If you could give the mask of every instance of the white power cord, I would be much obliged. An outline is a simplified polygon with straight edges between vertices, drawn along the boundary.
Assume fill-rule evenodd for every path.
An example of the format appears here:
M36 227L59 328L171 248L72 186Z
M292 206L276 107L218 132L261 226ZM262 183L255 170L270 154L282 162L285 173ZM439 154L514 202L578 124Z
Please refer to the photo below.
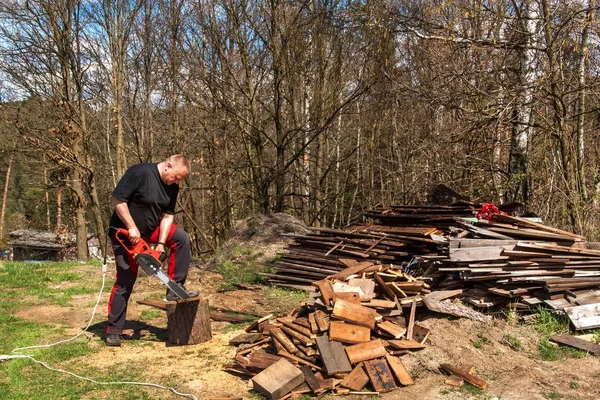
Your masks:
M117 381L109 382L99 381L70 372L65 370L54 368L45 363L34 358L33 356L20 354L4 355L0 355L0 362L7 361L13 359L29 359L34 362L39 364L50 370L70 375L76 378L100 385L133 385L153 387L168 390L177 395L195 400L199 399L192 394L182 393L173 388L153 383L144 382L122 381ZM56 342L51 344L23 347L12 350L12 353L17 353L25 350L39 348L46 348L69 342L74 340L85 333L89 328L95 316L104 289L107 270L107 265L105 262L102 266L102 283L100 291L90 319L86 327L74 337Z

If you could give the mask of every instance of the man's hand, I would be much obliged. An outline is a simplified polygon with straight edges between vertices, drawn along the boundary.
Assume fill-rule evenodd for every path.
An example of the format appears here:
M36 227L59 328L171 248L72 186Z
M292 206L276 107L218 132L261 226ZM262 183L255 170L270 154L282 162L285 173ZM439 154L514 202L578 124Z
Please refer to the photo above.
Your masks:
M133 227L128 229L129 239L132 244L137 244L141 236L139 231L137 227Z
M159 243L155 246L155 250L163 253L165 252L164 245Z

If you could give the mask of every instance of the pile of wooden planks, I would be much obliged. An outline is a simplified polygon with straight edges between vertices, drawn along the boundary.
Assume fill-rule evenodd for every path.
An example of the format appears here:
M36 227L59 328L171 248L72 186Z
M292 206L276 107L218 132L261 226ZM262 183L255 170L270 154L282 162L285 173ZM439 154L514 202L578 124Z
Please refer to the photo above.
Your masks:
M378 264L392 264L399 265L410 260L414 255L433 254L439 251L441 246L446 246L444 237L439 236L443 232L434 227L399 227L369 224L351 226L345 229L311 228L313 232L307 235L285 235L294 238L294 242L288 248L287 253L281 254L281 258L274 266L275 273L264 273L270 283L288 287L310 290L312 281L320 280L345 268L342 259L350 259Z
M338 394L388 392L413 383L413 379L402 363L400 356L423 348L431 331L415 322L416 307L422 300L422 296L430 292L429 284L402 273L396 266L342 259L347 268L312 284L316 290L312 292L308 302L284 317L265 316L248 327L245 333L234 338L229 343L238 346L235 362L224 367L228 372L251 378L254 389L269 398L282 398L303 393L317 395L330 391ZM403 307L408 317L403 317Z
M600 288L600 245L586 242L585 237L542 224L533 220L496 213L488 219L479 219L475 217L481 206L462 201L452 206L423 206L417 205L382 207L368 211L365 215L378 221L378 223L360 224L343 229L313 228L309 235L293 235L294 241L276 264L273 273L267 274L269 283L311 291L312 283L347 268L347 260L372 263L375 267L389 264L402 266L405 272L430 278L432 286L435 290L464 289L465 301L479 308L508 306L518 311L531 311L542 305L568 313L577 329L600 326L600 297L595 290Z

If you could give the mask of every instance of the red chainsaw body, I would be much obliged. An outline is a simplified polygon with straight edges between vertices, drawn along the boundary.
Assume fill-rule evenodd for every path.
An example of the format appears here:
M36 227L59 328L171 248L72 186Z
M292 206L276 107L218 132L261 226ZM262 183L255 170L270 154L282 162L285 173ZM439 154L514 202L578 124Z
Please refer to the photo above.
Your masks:
M115 238L132 257L136 259L139 254L145 254L152 257L157 260L164 261L165 253L152 249L145 240L144 241L141 237L135 245L129 241L129 234L127 230L119 227L116 231Z

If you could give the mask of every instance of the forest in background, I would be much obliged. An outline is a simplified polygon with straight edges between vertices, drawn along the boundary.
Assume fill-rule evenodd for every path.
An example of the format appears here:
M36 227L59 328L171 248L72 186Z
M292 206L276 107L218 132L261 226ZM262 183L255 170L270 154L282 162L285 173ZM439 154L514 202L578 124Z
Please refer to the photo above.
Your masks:
M0 138L0 187L4 188L0 216L0 237L16 228L67 229L84 239L87 232L104 232L111 212L110 193L127 167L139 162L157 162L174 153L185 153L192 161L192 173L180 191L177 220L192 235L195 253L213 249L236 220L259 213L287 212L312 225L343 226L358 220L361 212L375 205L426 203L429 188L443 182L476 201L499 203L518 200L547 223L598 239L600 186L599 35L596 0L575 1L539 0L516 1L436 0L341 1L337 0L42 0L38 1L8 0L0 3ZM88 258L84 240L78 240L78 258Z

